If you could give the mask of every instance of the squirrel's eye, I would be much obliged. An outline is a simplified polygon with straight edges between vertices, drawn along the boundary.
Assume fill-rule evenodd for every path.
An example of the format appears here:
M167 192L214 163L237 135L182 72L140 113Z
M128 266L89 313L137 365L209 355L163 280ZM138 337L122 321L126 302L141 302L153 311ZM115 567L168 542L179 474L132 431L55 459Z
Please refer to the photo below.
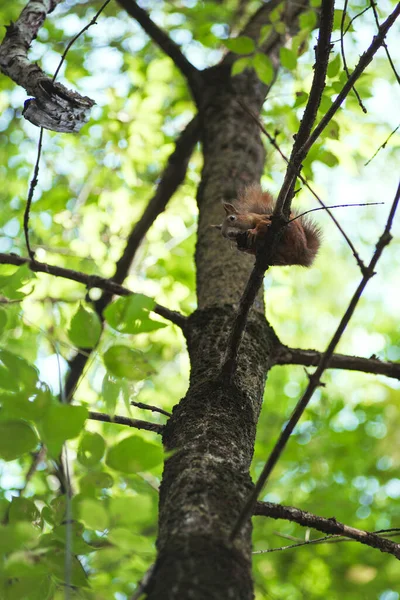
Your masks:
M234 215L229 215L228 218L229 221L232 222L236 220L236 216Z

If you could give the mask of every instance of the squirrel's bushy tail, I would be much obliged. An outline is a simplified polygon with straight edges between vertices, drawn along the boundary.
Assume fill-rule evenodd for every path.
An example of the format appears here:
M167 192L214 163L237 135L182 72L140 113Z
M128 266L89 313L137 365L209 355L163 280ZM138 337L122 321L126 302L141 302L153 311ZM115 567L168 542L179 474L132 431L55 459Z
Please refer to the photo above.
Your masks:
M310 266L316 256L318 251L321 244L322 237L322 233L320 228L315 222L310 219L303 217L299 219L303 228L306 239L307 245L308 264L304 266Z

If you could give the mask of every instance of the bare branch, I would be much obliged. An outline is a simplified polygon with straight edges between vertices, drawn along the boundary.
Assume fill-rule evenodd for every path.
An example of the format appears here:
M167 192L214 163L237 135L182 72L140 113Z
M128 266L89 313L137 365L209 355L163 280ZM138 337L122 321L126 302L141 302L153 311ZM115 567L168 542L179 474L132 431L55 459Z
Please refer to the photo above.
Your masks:
M400 200L400 182L392 205L384 231L376 245L375 251L359 285L354 294L345 313L340 322L326 350L321 356L318 366L314 373L309 376L309 383L303 395L297 404L290 418L278 439L245 505L240 514L231 534L231 540L233 540L251 513L258 496L266 483L299 420L304 412L316 389L320 385L321 377L324 371L328 366L334 351L350 320L368 282L373 277L376 265L384 249L390 242L392 238L390 232L395 214Z
M74 91L68 90L65 86L53 82L52 78L48 77L36 63L31 64L26 56L31 43L36 36L48 13L52 12L61 0L29 0L16 22L7 27L6 35L0 47L0 70L23 88L35 98L26 101L23 113L24 117L35 125L60 132L77 132L88 119L89 111L94 104L93 100Z
M327 0L322 5L319 35L316 50L316 62L313 80L307 105L296 138L288 165L284 182L277 200L271 226L265 239L257 252L255 264L240 301L239 306L228 341L227 350L221 370L221 375L226 378L231 379L236 369L238 353L248 315L263 281L264 274L270 263L274 248L278 242L285 224L290 212L290 202L293 195L296 178L300 171L302 158L299 153L299 149L307 138L314 123L324 87L331 46L330 40L333 23L334 0Z
M129 402L131 405L141 409L159 413L169 417L171 416L171 413L157 406L134 401Z
M89 419L104 422L113 423L126 426L138 429L146 430L154 432L161 435L165 426L158 424L140 420L132 419L126 417L120 416L116 416L110 417L109 415L92 411L89 411Z
M356 371L372 374L385 376L400 380L400 363L382 361L374 357L368 358L339 354L333 354L326 368L329 369L336 369ZM282 345L277 351L274 358L274 364L279 365L294 364L308 366L318 366L322 356L322 352L297 348L292 348Z
M8 254L0 253L0 264L10 264L18 266L27 264L32 271L44 273L67 279L83 284L89 288L99 288L109 292L114 295L125 296L133 294L131 290L113 282L111 279L107 279L96 275L90 275L69 269L51 265L26 258L21 257L14 254ZM179 313L168 309L160 305L156 304L152 311L169 320L180 327L184 328L186 324L186 317Z
M176 142L174 150L170 156L157 187L154 195L147 205L142 216L134 226L128 238L124 251L117 263L115 272L112 278L114 282L121 284L127 275L136 253L144 237L155 220L165 209L169 201L186 176L187 167L200 133L199 120L196 116L183 130ZM110 300L110 295L105 294L96 303L96 308L100 314Z
M304 177L299 173L298 177L302 183L303 183L316 199L322 208L326 211L342 235L351 249L356 261L362 272L366 268L355 247L332 212L329 209ZM269 134L269 133L263 125L260 120L249 108L246 104L239 99L236 99L245 112L247 112L252 119L256 122L259 127L271 144L278 152L285 162L288 164L289 160L277 143L275 138Z
M398 83L400 84L400 76L396 69L388 49L387 45L385 41L384 40L382 44L384 48L390 65ZM380 27L379 19L376 7L376 3L374 0L370 0L370 7L372 8L374 15L375 21L379 32L381 25Z
M268 502L257 502L254 508L254 515L269 517L275 519L283 519L298 523L299 525L312 528L330 535L341 535L355 540L365 545L378 549L382 552L388 553L400 560L400 544L387 539L379 535L354 528L337 521L334 517L330 518L321 517L294 507L280 505Z
M385 148L387 144L390 139L397 131L400 127L400 123L389 135L385 140L378 148L373 155L364 165L364 166L368 166L370 163L376 156L380 151L380 150Z
M119 4L126 10L128 14L132 17L141 25L143 29L149 36L160 48L165 54L171 58L176 66L181 72L186 79L196 101L200 100L202 88L202 77L201 72L190 63L183 54L179 46L160 28L154 23L145 10L140 7L134 0L118 0Z
M304 158L312 146L340 107L357 80L371 62L378 49L384 44L385 37L392 26L400 14L400 3L398 3L393 11L382 25L380 26L378 34L374 37L372 42L367 50L361 57L357 65L339 94L317 126L304 144L298 153Z
M43 127L41 127L37 146L37 154L33 177L30 183L27 200L26 207L25 207L23 224L26 244L27 249L30 259L34 260L34 252L31 247L30 243L29 234L29 222L31 205L33 197L34 191L38 182L39 169L41 153L42 149L43 131Z
M348 0L345 0L342 15L340 29L340 43L341 53L343 64L344 69L348 79L350 76L349 70L347 64L345 53L344 44L344 38L345 34L344 27L347 11ZM364 113L368 113L355 86L353 86L353 90L356 97L361 108Z
M302 151L302 147L309 136L314 125L325 84L327 70L331 48L331 34L333 25L334 5L334 1L328 0L322 4L319 34L315 54L314 75L307 104L294 143L286 172L284 181L277 199L274 214L279 217L284 216L289 217L291 200L294 194L294 190L296 179L301 169L302 162L306 156L306 152Z

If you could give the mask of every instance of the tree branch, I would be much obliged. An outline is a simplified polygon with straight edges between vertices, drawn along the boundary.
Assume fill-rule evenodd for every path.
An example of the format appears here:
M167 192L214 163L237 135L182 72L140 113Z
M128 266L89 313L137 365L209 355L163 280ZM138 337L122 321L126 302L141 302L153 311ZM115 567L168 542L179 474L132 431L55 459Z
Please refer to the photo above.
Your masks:
M400 182L383 232L378 241L373 255L369 264L365 270L363 277L354 294L345 313L340 322L326 350L321 356L317 369L309 378L309 383L303 395L298 402L290 418L278 439L244 507L240 514L231 534L231 540L233 540L251 513L258 496L264 486L284 449L294 429L306 408L320 382L322 374L328 366L334 351L350 320L368 282L375 274L374 269L384 249L390 242L392 238L390 232L395 214L400 200Z
M308 101L291 154L283 184L275 206L272 222L267 235L257 252L255 264L241 299L228 342L227 349L221 370L221 377L231 379L236 369L238 353L248 315L263 281L264 274L270 263L276 245L279 241L282 231L290 212L290 204L297 175L300 171L302 158L298 150L307 138L314 123L324 87L331 46L330 41L333 24L334 0L327 0L322 5L319 35L316 50L316 61L313 80Z
M284 216L288 219L290 211L290 204L294 194L294 190L296 179L301 169L302 163L306 155L302 147L309 136L314 125L325 84L328 65L331 48L331 34L333 25L334 7L334 0L326 0L321 7L321 14L318 41L315 52L315 56L314 75L307 104L297 133L295 139L282 187L278 196L274 212L275 216L280 217Z
M154 432L158 434L162 434L164 426L156 423L152 423L145 421L141 420L131 419L127 417L121 416L116 415L112 417L106 414L101 413L92 411L89 411L89 419L104 422L117 424L139 429L146 430Z
M400 544L380 536L376 534L354 528L337 521L334 517L330 518L321 517L294 507L286 506L268 502L257 502L254 509L254 515L269 517L275 519L282 519L294 522L302 526L312 528L327 534L338 535L342 535L355 540L365 545L378 549L382 552L388 553L400 560Z
M31 64L26 56L31 43L36 36L48 13L52 12L61 0L29 0L16 22L11 24L7 28L6 35L0 47L0 70L23 88L35 98L26 101L23 113L24 117L35 125L60 132L77 132L88 119L90 110L94 103L91 99L67 88L59 83L54 83L51 77L48 77L36 63Z
M8 254L0 253L0 264L11 264L17 266L27 264L32 271L44 273L67 279L83 284L89 288L99 288L109 292L114 295L125 296L133 294L131 290L113 282L111 279L107 279L96 275L90 275L69 269L51 265L26 258L21 257L14 254ZM152 311L167 319L182 328L186 326L186 317L179 313L171 310L158 304L156 304Z
M199 137L200 130L198 117L194 117L185 128L176 141L174 150L170 156L157 187L154 195L150 200L145 209L142 216L132 229L123 252L116 265L116 270L111 280L121 285L126 278L136 253L144 237L157 217L165 210L166 206L173 195L185 178L189 161ZM96 303L96 309L100 314L111 299L110 294L104 294Z
M128 273L137 251L145 235L156 218L165 208L168 202L185 177L188 164L199 135L199 122L196 116L182 132L176 142L175 149L169 158L154 195L148 204L141 218L133 227L123 252L116 265L115 272L111 280L121 285ZM73 392L83 372L90 354L90 350L85 357L78 353L69 361L70 369L65 384L65 394L67 398L71 398ZM100 317L112 298L112 292L105 291L95 303L95 308ZM166 313L162 314L163 307L158 306L160 315L165 317Z
M361 57L357 65L333 103L312 133L299 151L299 154L304 158L312 146L340 107L357 80L366 68L371 62L378 49L384 44L387 33L400 14L400 3L398 3L393 11L386 20L379 28L378 34L374 37L372 42L368 49Z
M383 375L400 380L400 363L388 362L373 357L369 358L339 354L333 354L326 368L331 369L341 369L361 372L378 375ZM315 350L310 350L298 348L291 348L283 345L278 349L274 359L274 364L279 365L294 364L308 366L318 366L323 353Z
M200 99L202 88L202 79L201 72L190 63L183 54L179 46L160 28L154 23L145 10L140 7L134 0L118 0L118 3L125 9L127 13L137 21L148 35L159 47L165 54L171 58L176 66L181 72L186 79L196 102Z

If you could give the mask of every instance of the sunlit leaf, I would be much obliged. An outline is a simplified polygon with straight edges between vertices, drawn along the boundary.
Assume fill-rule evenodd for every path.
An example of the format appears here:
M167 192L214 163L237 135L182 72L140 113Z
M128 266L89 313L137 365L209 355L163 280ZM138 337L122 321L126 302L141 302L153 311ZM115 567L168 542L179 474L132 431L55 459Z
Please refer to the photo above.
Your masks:
M250 54L255 51L255 46L254 41L250 38L246 36L240 36L240 37L228 39L229 40L223 40L223 42L228 49L233 52L237 54Z
M106 460L107 465L113 469L127 473L135 473L139 471L146 471L151 469L157 465L162 461L163 454L161 445L144 440L141 436L133 435L123 440L109 449Z
M99 316L94 311L85 309L81 304L71 321L71 325L68 334L70 339L76 346L84 348L93 348L97 343L100 337L102 328L101 322Z
M0 457L7 461L13 460L18 457L34 449L38 442L37 436L31 425L21 420L14 420L12 421L0 421Z

